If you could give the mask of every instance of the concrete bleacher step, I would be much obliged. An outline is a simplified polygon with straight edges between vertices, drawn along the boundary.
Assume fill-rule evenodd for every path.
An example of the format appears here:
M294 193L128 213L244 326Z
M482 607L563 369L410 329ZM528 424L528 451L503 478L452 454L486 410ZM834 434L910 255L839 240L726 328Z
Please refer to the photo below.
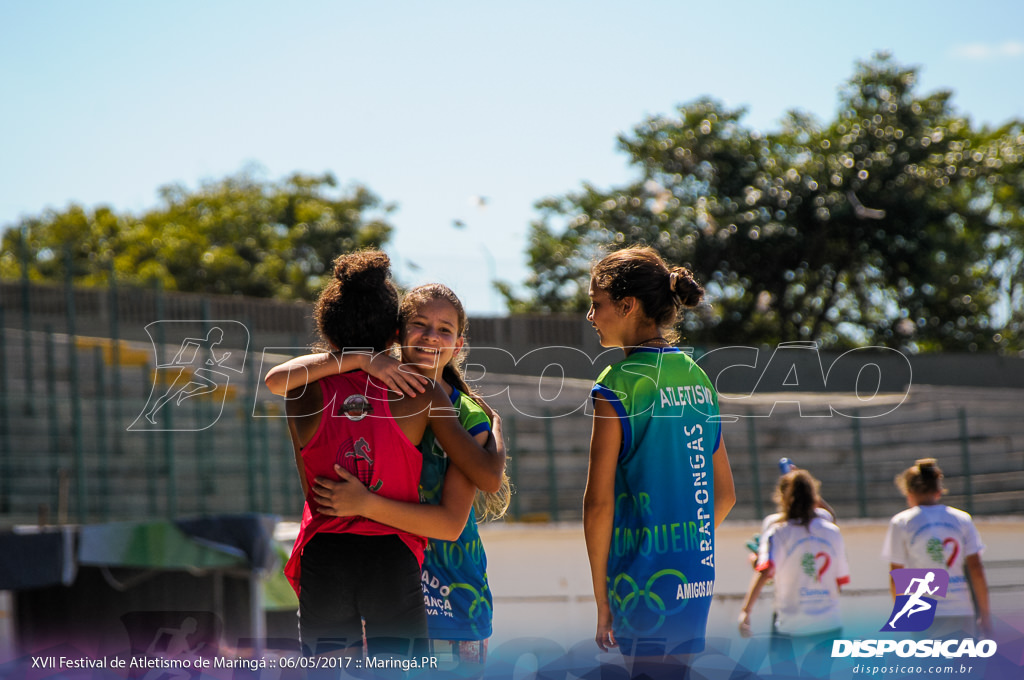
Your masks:
M967 510L969 506L974 515L991 515L1020 514L1024 513L1024 490L1017 489L1010 491L973 493L970 504L965 496L951 495L944 497L944 503Z
M109 338L104 338L81 336L76 338L75 347L80 350L94 350L98 348L101 352L105 366L112 367L116 364L123 367L134 366L140 367L150 365L153 361L151 349L142 343L120 340L116 342Z
M13 477L19 480L3 500L5 525L15 517L39 519L40 513L52 521L61 513L57 479L62 472L66 480L65 513L71 521L79 520L76 486L79 482L78 465L82 466L86 480L85 521L98 521L107 517L122 518L158 517L166 515L168 467L164 451L167 441L163 432L127 432L109 419L102 422L87 400L81 404L81 455L77 455L70 403L66 399L55 402L56 419L46 406L19 420L16 431L9 436L13 453L6 462ZM232 427L226 418L225 425L205 433L173 432L168 440L176 450L173 459L177 508L186 514L206 512L235 512L246 509L269 510L284 487L275 480L268 483L274 494L269 502L263 498L267 475L278 476L280 456L286 455L287 476L294 486L295 508L301 508L301 495L294 472L290 446L266 446L267 465L256 470L258 493L250 493L246 473L251 453L237 443L246 441L242 426ZM257 422L250 428L254 447L263 447L260 436L276 436L285 444L283 422ZM251 407L228 403L225 411L231 416L251 412ZM198 460L197 447L203 443L211 449L208 460ZM195 426L179 416L177 427ZM55 430L51 421L55 420L61 428Z
M982 490L986 493L1016 491L1024 489L1024 469L1007 469L1001 472L978 474L972 474L970 481L973 490Z
M946 472L951 502L964 503L963 450L965 443L972 477L973 503L978 512L1024 512L1024 427L1018 414L1021 391L936 389L914 386L906 400L883 418L806 418L784 408L769 418L742 419L724 426L740 502L732 517L754 519L762 509L770 510L772 489L778 478L777 459L785 454L823 480L823 491L842 516L854 517L861 507L857 497L858 453L855 431L859 431L859 454L866 485L868 515L887 516L905 507L892 478L919 457L936 456ZM104 379L105 409L98 409L96 371L109 378L114 342L79 337L75 349L82 420L82 460L90 493L86 506L91 517L107 508L118 518L142 517L168 509L166 445L171 444L178 515L204 511L235 511L264 506L296 517L301 504L290 446L281 421L252 419L251 384L237 380L218 423L205 435L192 432L125 432L154 390L151 364L142 359L153 351L149 343L124 343L117 418L109 398L114 381ZM589 401L590 380L565 380L556 399L550 382L519 376L490 376L484 387L497 385L508 388L508 395L490 401L503 414L518 488L515 503L521 515L574 520L580 518L592 421L581 407ZM15 397L26 392L22 341L13 335L8 340L8 355L14 452L9 462L19 473L7 502L13 509L0 515L0 523L7 525L12 517L35 516L41 499L52 504L54 467L65 469L77 480L70 394L71 364L66 337L53 335L58 416L50 417L45 370L34 370L31 414ZM174 410L174 426L182 429L203 416L201 409ZM45 334L31 333L37 361L45 344ZM111 488L111 498L101 502L95 496L98 489ZM961 438L962 413L966 413L967 439ZM761 508L754 508L754 483L761 498ZM547 420L538 415L576 412ZM829 403L829 395L817 395L818 405ZM103 474L109 476L109 488L98 483ZM552 487L558 490L553 500L547 495ZM553 454L555 479L550 481ZM122 453L109 454L116 445Z

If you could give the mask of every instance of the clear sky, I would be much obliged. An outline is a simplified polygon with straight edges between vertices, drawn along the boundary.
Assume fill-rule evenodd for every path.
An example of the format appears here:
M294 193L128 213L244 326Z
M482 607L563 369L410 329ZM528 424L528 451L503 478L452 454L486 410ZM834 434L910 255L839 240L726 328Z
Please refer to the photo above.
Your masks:
M389 248L399 280L410 285L438 279L454 287L472 313L500 312L500 301L487 282L495 277L518 284L528 275L524 251L535 200L577 189L584 180L605 188L633 177L615 138L651 114L671 114L676 106L706 95L750 110L745 122L760 130L772 130L786 110L798 108L826 120L835 113L838 86L877 50L890 50L897 62L921 67L920 93L951 88L954 105L977 123L995 124L1024 116L1024 2L925 0L816 2L528 0L505 2L206 1L0 0L0 226L10 226L20 217L75 202L137 212L157 204L157 187L174 181L194 188L257 163L268 180L295 172L333 172L342 183L360 182L400 208L389 218L397 228Z

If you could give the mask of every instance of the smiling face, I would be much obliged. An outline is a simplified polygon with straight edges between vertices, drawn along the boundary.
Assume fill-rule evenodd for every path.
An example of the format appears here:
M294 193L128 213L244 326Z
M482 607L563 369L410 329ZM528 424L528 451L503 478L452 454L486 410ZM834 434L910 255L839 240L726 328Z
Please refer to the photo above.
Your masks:
M596 286L592 278L588 293L591 300L591 306L586 318L590 321L598 335L601 346L606 347L621 347L625 345L624 338L627 329L626 318L621 312L621 305L612 299L608 292Z
M405 322L401 330L400 340L402 347L402 361L416 367L417 371L435 380L440 378L441 370L463 346L464 338L459 334L458 313L452 304L442 299L428 299L419 304Z

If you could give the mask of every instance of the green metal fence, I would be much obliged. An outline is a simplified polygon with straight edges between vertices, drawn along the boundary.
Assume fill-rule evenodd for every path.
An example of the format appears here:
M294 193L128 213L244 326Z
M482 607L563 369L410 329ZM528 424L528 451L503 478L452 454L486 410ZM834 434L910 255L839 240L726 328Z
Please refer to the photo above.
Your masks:
M160 429L131 430L154 390L153 364L121 359L109 343L96 347L66 334L31 332L32 360L24 360L21 332L0 327L0 522L91 522L146 517L175 517L240 511L271 512L295 519L301 510L301 491L280 403L258 390L257 366L253 363L233 393L222 398L194 399L161 413ZM945 470L951 503L977 514L1024 513L1024 432L1014 408L981 410L946 402L903 406L892 417L873 419L833 418L811 423L798 417L746 418L723 425L739 499L733 518L754 519L771 511L778 457L787 456L822 480L825 498L845 517L889 516L903 506L891 480L917 457L935 456ZM515 489L508 517L525 521L575 521L580 518L586 475L590 422L582 413L562 418L522 416L507 408L504 420L510 454L509 473ZM31 362L43 380L30 395L25 368Z
M80 334L80 293L70 283L60 290L62 319L35 312L26 281L24 297L8 295L0 309L0 526L26 522L90 522L234 512L271 512L295 519L301 511L301 490L279 401L260 388L261 324L239 315L250 332L249 357L243 371L224 392L161 410L159 427L131 428L159 384L156 369L174 348L157 335L154 343L125 340L126 300L140 293L111 286L104 298L110 309L103 327ZM755 418L755 411L723 426L739 497L732 518L753 520L771 512L778 457L787 456L822 480L824 495L842 517L887 517L904 506L891 480L917 457L936 456L945 471L950 503L976 514L1024 513L1024 426L1017 400L969 390L911 399L883 417L803 418L790 413ZM509 519L524 521L579 521L586 476L590 421L582 412L557 419L541 409L531 418L499 403L492 404L503 412L514 488ZM208 300L174 304L201 322L220 315ZM168 312L164 295L152 290L148 315ZM88 304L98 305L94 290Z
M778 459L788 457L822 481L822 494L843 518L886 518L907 507L894 482L895 476L921 457L936 457L945 474L946 502L977 515L1024 514L1024 429L1015 404L984 408L976 404L970 407L945 400L906 404L885 418L870 419L838 417L811 420L795 416L749 417L722 425L737 491L737 503L730 518L754 521L776 510L772 496L779 477ZM510 447L513 457L509 469L517 490L511 510L512 517L528 520L579 520L586 477L587 449L590 421L583 417L547 420L510 416L505 418L506 430L515 433L515 441L525 443ZM525 442L532 435L533 446Z

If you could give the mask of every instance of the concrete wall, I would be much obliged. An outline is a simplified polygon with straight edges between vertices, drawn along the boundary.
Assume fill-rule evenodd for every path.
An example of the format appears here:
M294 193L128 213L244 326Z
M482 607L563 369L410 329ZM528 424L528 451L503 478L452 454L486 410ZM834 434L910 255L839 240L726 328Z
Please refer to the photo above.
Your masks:
M488 572L494 599L494 632L491 649L531 638L550 639L566 649L592 642L596 624L596 612L582 525L566 524L541 526L489 524L480 528L488 559ZM851 573L851 583L842 590L844 637L875 637L892 605L888 589L888 566L879 556L888 520L841 522ZM998 634L1022 643L1024 635L1019 628L1024 600L1024 518L983 518L975 521L986 547L983 555ZM744 543L759 529L760 523L725 521L716 532L716 579L714 600L709 620L709 635L737 640L736 619L753 574ZM766 635L770 627L772 590L768 585L755 607L752 619L754 634Z
M910 384L999 387L1024 387L1024 357L967 354L903 356L892 350L858 350L853 353L817 352L809 343L790 343L777 347L741 347L695 348L694 355L722 392L851 391L859 384L863 391L901 392ZM148 341L144 326L156 320L206 319L239 321L249 327L252 351L260 352L266 347L306 347L316 340L309 303L226 296L205 296L118 287L116 301L108 289L77 288L69 295L63 286L0 281L0 302L5 327L22 328L27 317L30 329L66 332L69 319L68 299L73 299L76 334L109 337L115 320L119 338ZM580 315L525 315L470 318L468 337L473 350L472 362L485 366L489 372L538 376L554 362L567 377L591 379L606 365L619 358L619 351L601 349L589 323Z

